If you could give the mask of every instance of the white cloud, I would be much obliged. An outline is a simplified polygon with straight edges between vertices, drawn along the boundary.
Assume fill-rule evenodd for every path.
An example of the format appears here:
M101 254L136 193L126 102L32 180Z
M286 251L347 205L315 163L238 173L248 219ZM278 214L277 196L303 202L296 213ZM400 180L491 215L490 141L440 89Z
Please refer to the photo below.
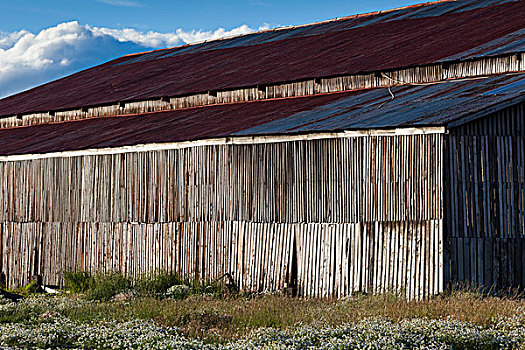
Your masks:
M141 32L134 29L118 29L100 28L96 27L90 28L95 35L106 35L114 38L121 42L132 42L147 47L153 48L164 47L215 39L232 36L250 33L254 30L245 25L229 30L221 28L214 31L194 31L186 32L180 29L173 33L145 32ZM266 25L258 29L267 29Z
M144 6L140 3L136 1L126 0L96 0L96 1L107 4L115 6L124 7L141 7Z
M24 30L18 32L6 33L0 32L0 49L6 49L13 46L20 38L27 34L29 34L29 32L28 32Z
M68 22L43 30L36 34L24 30L17 32L8 33L0 32L0 97L9 95L77 71L126 54L148 50L152 48L161 48L253 32L254 30L245 25L229 30L221 28L214 31L184 31L179 29L171 33L143 32L132 29L116 29L93 27L86 25L81 25L77 22ZM268 25L264 25L261 29L265 29Z

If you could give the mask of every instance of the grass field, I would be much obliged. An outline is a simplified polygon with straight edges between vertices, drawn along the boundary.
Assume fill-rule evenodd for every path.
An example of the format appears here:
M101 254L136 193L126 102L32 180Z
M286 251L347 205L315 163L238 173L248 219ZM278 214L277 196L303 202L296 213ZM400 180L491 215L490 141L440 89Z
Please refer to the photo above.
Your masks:
M123 349L129 348L160 349L199 349L203 348L248 349L317 349L525 349L525 301L519 296L488 297L479 293L463 290L424 301L408 301L390 294L370 296L361 295L341 300L323 300L294 298L281 295L229 295L216 286L204 286L177 279L177 283L187 283L183 293L163 294L157 293L175 280L171 276L149 278L132 286L130 282L114 275L97 278L88 276L88 283L68 289L83 289L81 293L64 293L60 295L31 295L19 304L4 302L0 304L0 349L36 348Z

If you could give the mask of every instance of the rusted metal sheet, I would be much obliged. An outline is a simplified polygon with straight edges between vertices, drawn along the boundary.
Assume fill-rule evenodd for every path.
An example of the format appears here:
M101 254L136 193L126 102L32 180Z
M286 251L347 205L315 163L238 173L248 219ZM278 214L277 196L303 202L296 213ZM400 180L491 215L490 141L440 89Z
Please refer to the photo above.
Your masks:
M277 98L297 97L384 87L395 86L401 82L406 85L462 79L483 76L520 72L525 72L525 53L502 56L481 58L474 60L454 62L446 66L438 63L421 67L417 67L398 69L381 74L371 73L330 77L332 78L312 79L295 82L221 91L215 94L201 93L187 96L139 101L86 108L53 112L22 114L4 118L0 118L0 128L7 128L19 126L26 126L106 116L128 115L180 109L230 103L238 103L259 100L269 100Z
M122 146L127 145L200 139L221 136L228 136L243 129L281 118L290 114L306 110L315 106L339 99L341 96L336 94L306 98L288 99L224 105L163 112L132 116L108 117L26 127L0 130L0 154L45 153L50 151Z
M471 59L477 57L496 56L508 53L522 52L525 51L525 27L515 32L482 45L462 53L451 56L442 61L449 61Z
M490 0L465 0L461 1L447 1L409 6L395 10L376 12L368 14L345 17L340 19L313 24L256 33L234 38L218 40L197 44L162 50L157 50L142 54L131 55L129 59L117 64L127 64L159 59L192 53L198 53L207 51L265 44L277 41L313 36L367 27L378 24L383 24L395 21L457 15L469 11L474 11L517 1L513 0L496 1Z
M525 74L496 76L489 78L420 86L404 86L391 88L394 100L385 88L316 96L203 107L130 116L96 118L61 123L0 130L0 155L39 153L143 144L194 140L206 138L264 134L284 134L322 132L366 128L397 127L413 127L456 124L469 119L476 115L481 116L506 103L515 103L525 95Z
M132 101L259 85L295 81L308 78L350 74L429 64L454 59L459 56L469 58L486 55L523 51L525 1L484 1L465 0L454 2L444 2L412 7L392 12L353 17L295 28L265 32L235 38L123 57L0 101L0 116L101 105L121 101Z

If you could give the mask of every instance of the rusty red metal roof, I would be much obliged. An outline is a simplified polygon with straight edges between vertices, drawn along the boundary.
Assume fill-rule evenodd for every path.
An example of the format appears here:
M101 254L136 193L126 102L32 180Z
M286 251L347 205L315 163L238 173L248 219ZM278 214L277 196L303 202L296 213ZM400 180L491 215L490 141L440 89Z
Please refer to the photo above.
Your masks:
M273 100L268 100L202 107L129 116L107 117L8 129L0 129L0 155L27 154L137 145L141 144L186 141L222 137L267 134L288 134L338 131L355 129L432 126L454 126L510 105L525 101L525 73L516 75L501 75L483 79L474 79L421 86L402 86L392 88L394 100L386 88Z
M0 116L67 109L188 94L300 80L308 78L341 75L400 68L458 59L463 59L525 51L525 1L505 0L461 0L427 4L381 13L350 17L321 23L258 33L227 39L127 56L123 57L13 96L0 100Z

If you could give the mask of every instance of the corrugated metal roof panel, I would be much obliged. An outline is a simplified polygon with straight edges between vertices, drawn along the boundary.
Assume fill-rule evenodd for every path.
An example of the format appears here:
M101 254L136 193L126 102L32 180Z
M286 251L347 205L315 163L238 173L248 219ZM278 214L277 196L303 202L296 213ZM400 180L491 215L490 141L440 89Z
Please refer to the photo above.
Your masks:
M194 93L292 81L315 77L342 75L420 65L460 58L469 58L491 54L499 54L523 50L525 19L525 1L460 0L452 2L443 2L321 23L300 27L265 32L234 38L122 57L118 59L5 99L0 100L0 116L101 105L122 101L141 100Z
M422 86L409 86L395 87L391 89L396 98L392 99L387 89L380 89L366 90L346 97L342 97L336 101L274 121L235 133L237 135L266 134L297 132L315 132L367 128L398 127L433 125L445 125L498 104L525 96L525 74L497 76L486 79L472 80Z
M238 131L271 121L339 99L341 96L335 94L306 98L297 98L212 106L128 116L96 118L59 123L8 129L0 129L0 155L14 154L43 153L55 151L75 150L92 148L111 147L151 143L156 143L193 140L214 137L226 137Z
M525 51L525 27L515 32L502 37L459 54L448 57L442 61L448 61L468 59L479 57L494 56Z
M141 144L186 141L209 138L247 135L325 132L365 128L434 126L461 122L461 120L500 104L525 100L525 74L496 76L490 78L420 86L403 86L393 88L394 100L386 88L304 97L220 105L129 116L97 118L60 123L8 129L0 129L0 155L55 152L60 151L125 146Z

